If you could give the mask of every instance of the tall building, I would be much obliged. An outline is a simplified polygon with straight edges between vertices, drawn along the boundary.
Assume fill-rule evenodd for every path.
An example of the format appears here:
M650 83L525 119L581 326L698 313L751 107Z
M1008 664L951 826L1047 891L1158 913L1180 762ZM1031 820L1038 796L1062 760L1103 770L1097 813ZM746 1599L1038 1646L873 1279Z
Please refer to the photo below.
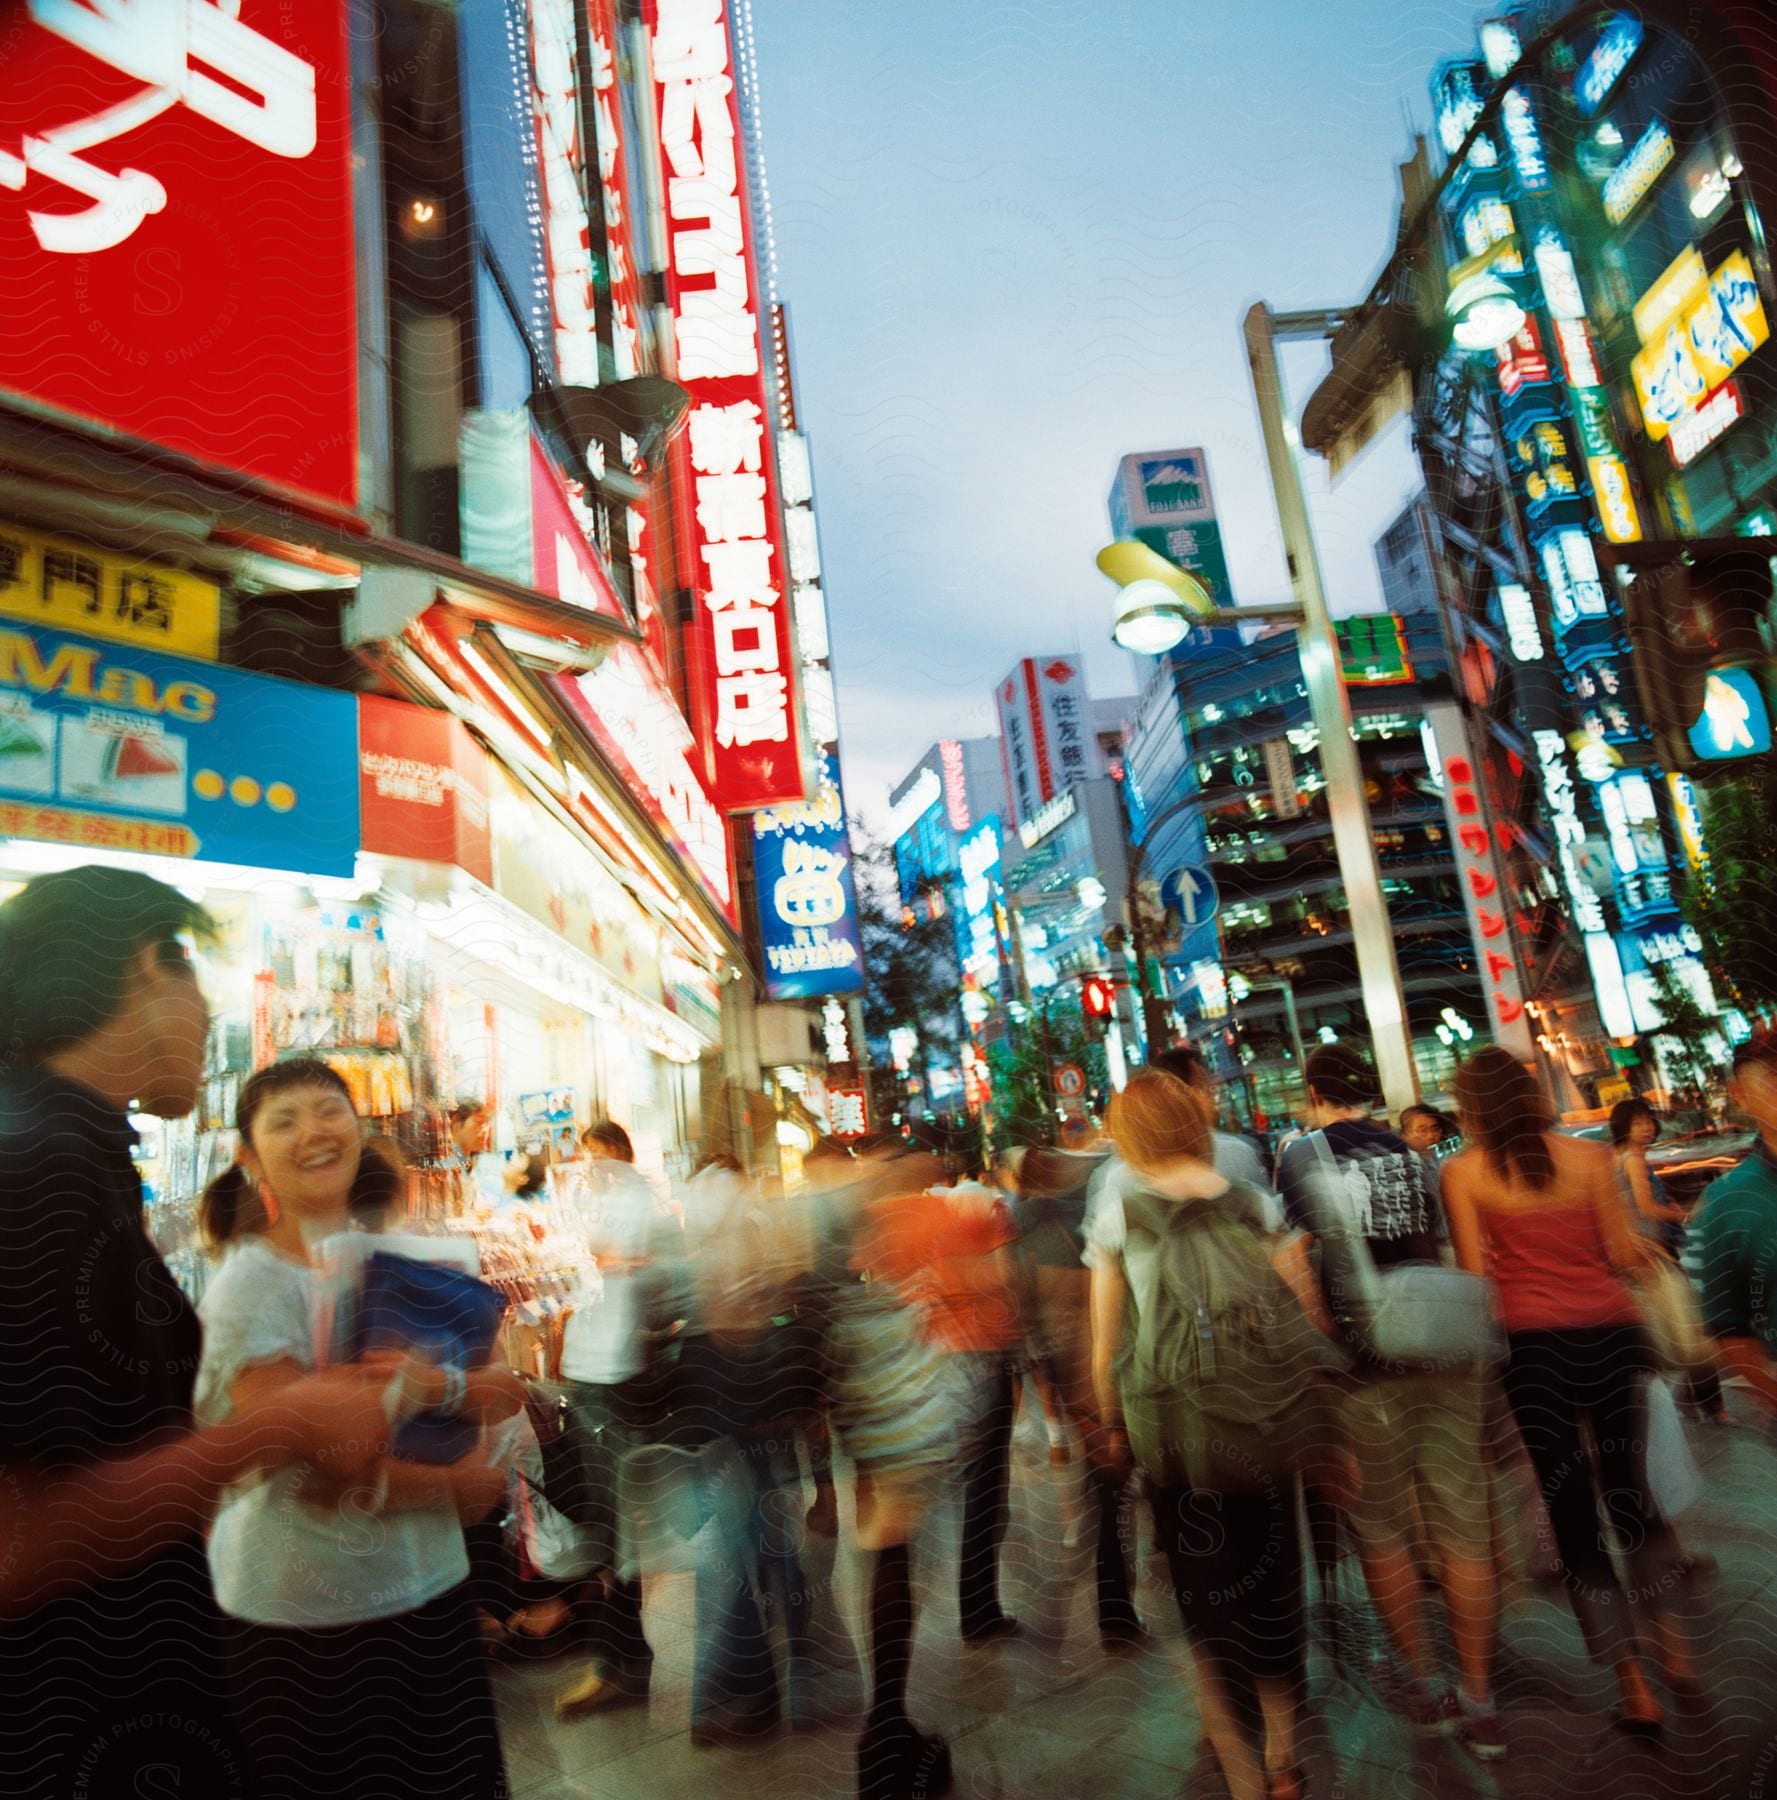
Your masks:
M1404 614L1439 610L1439 594L1437 580L1435 522L1425 495L1416 496L1376 541L1374 555L1385 612Z
M1624 619L1624 580L1658 540L1766 535L1777 529L1777 464L1766 430L1777 395L1768 308L1776 295L1765 240L1774 178L1755 78L1759 47L1729 49L1751 10L1716 3L1718 29L1678 31L1633 11L1595 14L1529 64L1524 57L1541 24L1521 8L1483 26L1477 53L1443 62L1433 75L1442 260L1484 270L1524 315L1521 329L1493 355L1429 361L1419 379L1420 441L1461 659L1491 737L1485 753L1502 826L1545 870L1535 906L1561 916L1528 929L1538 1046L1567 1097L1598 1104L1659 1080L1660 985L1668 973L1707 1003L1712 999L1696 936L1682 919L1682 889L1708 862L1699 809L1687 775L1661 764L1648 703L1667 675L1642 660ZM1763 741L1746 731L1719 751L1728 761ZM1771 703L1751 681L1740 699L1748 714Z
M1166 955L1168 1006L1241 1085L1251 1121L1283 1119L1301 1100L1299 1056L1318 1042L1363 1037L1367 1030L1352 934L1294 630L1244 627L1199 631L1160 662L1143 700L1128 752L1130 777L1150 818L1188 801L1183 813L1156 831L1152 875L1187 860L1210 873L1221 903L1214 922L1192 924L1173 915L1175 942ZM1441 625L1434 613L1365 615L1339 622L1344 664L1421 1084L1428 1093L1448 1088L1458 1047L1487 1032L1487 1010L1446 808L1427 747L1426 710L1451 692Z

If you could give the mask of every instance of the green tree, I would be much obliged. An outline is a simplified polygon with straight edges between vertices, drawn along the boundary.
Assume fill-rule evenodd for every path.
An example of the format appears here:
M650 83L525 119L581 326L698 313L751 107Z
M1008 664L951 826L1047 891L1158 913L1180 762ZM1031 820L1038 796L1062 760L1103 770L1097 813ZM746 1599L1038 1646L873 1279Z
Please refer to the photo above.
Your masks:
M1108 1064L1102 1042L1088 1034L1077 1002L1056 1001L1050 1008L1046 1045L1037 1014L1021 1025L1013 1025L1004 1039L989 1046L987 1056L992 1087L991 1145L996 1151L1016 1146L1052 1146L1059 1140L1052 1064L1075 1062L1086 1072L1089 1110L1101 1113L1109 1092Z
M1726 1041L1715 1014L1705 1007L1678 976L1669 962L1654 966L1654 992L1663 1022L1654 1036L1674 1042L1680 1047L1682 1067L1671 1071L1701 1090L1710 1085Z
M1690 881L1684 900L1685 913L1703 941L1705 956L1721 995L1750 1016L1770 1017L1777 1012L1777 772L1759 771L1701 792L1701 809L1708 856L1707 870Z

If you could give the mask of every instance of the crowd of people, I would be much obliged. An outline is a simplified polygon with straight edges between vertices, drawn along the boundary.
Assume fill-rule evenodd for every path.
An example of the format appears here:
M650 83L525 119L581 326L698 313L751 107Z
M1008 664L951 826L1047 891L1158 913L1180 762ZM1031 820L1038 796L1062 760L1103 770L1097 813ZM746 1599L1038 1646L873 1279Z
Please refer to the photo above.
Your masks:
M953 1784L949 1746L909 1714L917 1592L954 1589L957 1633L985 1653L1024 1630L1000 1597L1019 1407L1040 1408L1053 1460L1082 1481L1097 1628L1107 1655L1141 1652L1136 1509L1145 1500L1183 1628L1195 1708L1234 1800L1300 1797L1311 1595L1337 1620L1337 1571L1348 1547L1395 1652L1407 1724L1496 1761L1508 1748L1493 1683L1501 1598L1523 1558L1563 1587L1588 1654L1615 1679L1620 1729L1645 1736L1705 1697L1689 1610L1699 1569L1659 1500L1647 1449L1661 1405L1724 1421L1723 1377L1777 1406L1769 1296L1777 1269L1777 1039L1740 1047L1730 1088L1760 1142L1688 1215L1647 1160L1660 1120L1642 1100L1617 1107L1606 1145L1562 1133L1536 1080L1502 1050L1477 1050L1457 1073L1454 1118L1420 1105L1388 1125L1366 1056L1343 1042L1309 1056L1302 1124L1271 1166L1251 1139L1220 1130L1214 1081L1188 1046L1163 1051L1110 1101L1103 1143L983 1157L930 1127L814 1147L792 1187L714 1154L672 1194L642 1176L621 1125L596 1121L553 1199L587 1260L552 1381L387 1348L345 1354L330 1324L346 1244L404 1245L398 1173L325 1063L296 1057L258 1070L238 1097L239 1158L205 1195L201 1220L218 1262L197 1310L169 1276L145 1229L129 1110L179 1118L196 1102L209 1019L190 955L202 912L146 876L95 868L37 878L0 909L0 1460L5 1480L0 1622L9 1793L176 1791L220 1795L507 1794L490 1668L506 1654L560 1653L556 1715L576 1731L650 1696L649 1584L662 1566L695 1572L692 1739L714 1746L826 1721L857 1724L857 1791L868 1800L941 1794ZM860 1647L830 1579L847 1512L862 1573ZM936 1507L958 1510L955 1567L914 1572ZM471 1106L454 1122L465 1159L486 1154L486 1116ZM520 1160L516 1190L542 1192L542 1158ZM421 1456L406 1435L422 1425L453 1448ZM1514 1515L1546 1525L1515 1542Z

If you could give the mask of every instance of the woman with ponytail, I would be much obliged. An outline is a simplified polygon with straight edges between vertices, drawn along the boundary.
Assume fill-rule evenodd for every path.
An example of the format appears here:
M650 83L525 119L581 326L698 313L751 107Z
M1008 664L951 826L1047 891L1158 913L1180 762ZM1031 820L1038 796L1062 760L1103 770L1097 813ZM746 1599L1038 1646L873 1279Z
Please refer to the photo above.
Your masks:
M1463 1268L1493 1277L1510 1348L1504 1384L1552 1521L1571 1604L1592 1657L1613 1667L1620 1690L1619 1726L1645 1734L1659 1730L1663 1714L1640 1663L1644 1649L1630 1603L1605 1547L1604 1519L1608 1519L1635 1589L1645 1601L1666 1686L1683 1703L1701 1699L1692 1646L1666 1598L1681 1593L1679 1546L1647 1489L1645 1381L1652 1363L1633 1286L1645 1262L1622 1199L1611 1150L1557 1134L1549 1104L1532 1076L1505 1051L1490 1047L1472 1055L1457 1075L1456 1096L1469 1148L1443 1165L1443 1197L1458 1260Z
M207 1546L217 1599L233 1623L227 1641L229 1683L252 1759L258 1800L410 1793L470 1800L508 1794L485 1659L468 1590L464 1527L492 1510L507 1481L479 1451L448 1467L385 1459L371 1480L343 1486L299 1465L237 1484L221 1505ZM224 1258L201 1303L205 1334L195 1402L200 1419L220 1421L314 1368L320 1303L315 1255L323 1241L357 1225L378 1225L401 1191L395 1168L362 1142L362 1129L343 1079L320 1061L299 1060L262 1068L244 1085L238 1107L239 1159L205 1194L200 1217L204 1233ZM514 1410L510 1372L482 1369L455 1379L464 1412L485 1420ZM444 1404L447 1371L408 1372L424 1408Z

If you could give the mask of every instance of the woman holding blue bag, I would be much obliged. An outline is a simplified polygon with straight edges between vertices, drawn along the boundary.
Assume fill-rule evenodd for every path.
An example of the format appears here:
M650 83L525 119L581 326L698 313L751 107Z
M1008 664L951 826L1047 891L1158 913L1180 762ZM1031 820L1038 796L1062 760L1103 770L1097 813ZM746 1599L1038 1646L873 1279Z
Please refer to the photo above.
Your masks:
M229 1620L228 1669L261 1800L410 1794L476 1800L508 1793L484 1655L469 1594L463 1528L498 1504L507 1480L478 1447L451 1463L385 1459L374 1482L340 1490L301 1465L241 1482L222 1501L207 1547L217 1598ZM263 1068L244 1085L237 1110L239 1161L206 1191L201 1217L207 1237L225 1256L202 1301L205 1339L194 1408L212 1424L315 1368L327 1320L318 1246L357 1225L377 1225L399 1196L398 1175L365 1145L346 1083L320 1061L300 1060ZM406 1382L403 1410L458 1414L465 1423L505 1416L517 1403L516 1383L505 1369L434 1367L391 1359L391 1378Z

